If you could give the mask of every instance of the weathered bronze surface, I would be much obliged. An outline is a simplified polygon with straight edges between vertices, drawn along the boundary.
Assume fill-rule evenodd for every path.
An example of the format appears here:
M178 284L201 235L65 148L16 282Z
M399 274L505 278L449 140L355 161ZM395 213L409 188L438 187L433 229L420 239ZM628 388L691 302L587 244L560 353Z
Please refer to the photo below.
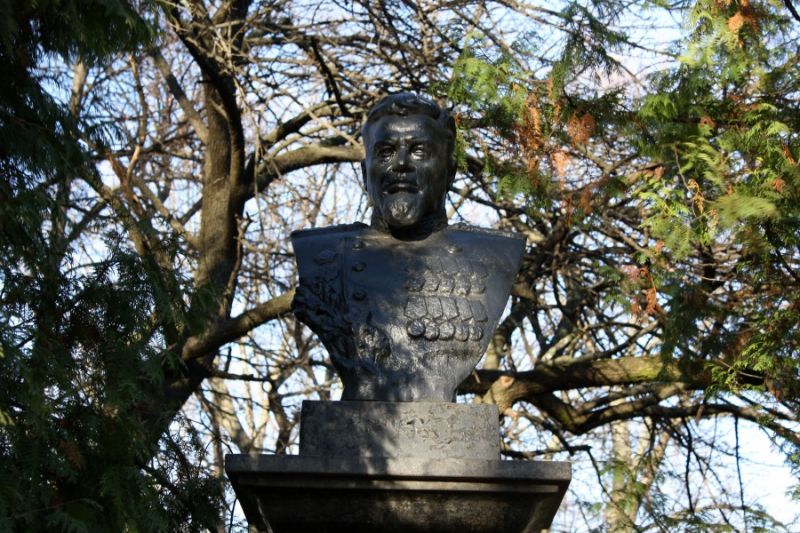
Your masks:
M295 315L319 335L344 383L343 401L335 402L304 401L298 456L227 455L226 469L252 530L280 533L371 533L375 532L432 533L538 533L550 525L572 477L569 462L500 461L499 414L494 404L451 404L456 389L485 352L504 308L523 253L524 239L510 233L461 225L447 226L444 198L454 176L453 149L455 132L452 118L431 101L410 94L389 96L372 110L363 131L366 153L362 168L373 208L371 225L354 224L294 232L292 239L301 278L293 304Z
M373 209L371 225L355 224L298 231L291 235L301 280L292 306L295 314L321 338L344 384L343 400L414 401L453 401L457 385L467 377L485 351L503 311L523 253L524 239L512 233L463 225L448 226L445 213L446 194L455 174L453 151L455 132L452 116L429 99L406 93L387 97L370 112L363 131L366 157L361 166Z

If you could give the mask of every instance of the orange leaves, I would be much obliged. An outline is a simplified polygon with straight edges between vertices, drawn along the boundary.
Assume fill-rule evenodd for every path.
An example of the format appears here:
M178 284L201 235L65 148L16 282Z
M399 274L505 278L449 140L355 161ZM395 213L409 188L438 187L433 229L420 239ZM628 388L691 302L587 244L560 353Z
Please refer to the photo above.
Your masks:
M663 314L664 312L657 299L657 290L655 287L651 287L644 292L644 301L643 303L641 295L634 296L630 303L631 314L639 318L643 318L647 316L654 316ZM644 303L644 308L642 305Z
M710 117L706 115L705 115L700 118L699 124L702 126L709 127L707 128L712 129L716 126L716 122Z
M535 93L531 92L526 100L522 124L518 127L516 131L519 141L525 148L532 149L540 148L544 144L541 112L538 110L538 99Z
M514 131L514 139L521 150L528 172L532 174L537 172L542 158L549 159L556 174L563 178L570 162L570 157L561 140L554 136L554 132L560 127L564 127L570 144L576 147L582 147L589 141L596 127L595 118L588 112L574 112L564 124L562 120L562 102L553 85L553 81L548 79L542 90L532 90L526 99L521 118Z
M786 160L792 165L797 165L797 161L794 157L788 145L784 145L783 148L783 154Z
M657 289L653 286L645 291L645 297L647 305L644 311L645 314L649 315L653 315L657 313L663 313L663 310L657 300Z
M748 26L755 32L759 31L758 16L756 10L751 7L749 0L741 0L739 3L739 9L727 21L727 27L732 33L738 36L739 32L746 26ZM743 45L741 39L739 43L741 47Z
M701 192L700 187L697 181L693 179L689 179L687 183L687 187L692 194L691 200L693 205L697 208L700 213L703 213L705 208L705 199Z
M571 115L567 123L567 132L574 144L579 145L585 145L594 131L596 124L594 117L590 113L585 113L579 116L576 114Z
M639 318L663 314L664 310L658 301L658 293L652 276L648 267L644 266L638 267L634 265L625 265L620 269L624 276L623 286L634 293L630 301L630 309L632 314Z
M535 138L540 142L542 137L542 126L541 115L537 107L537 102L533 92L528 98L526 105L526 109Z
M511 156L522 161L529 180L537 189L542 186L551 193L556 192L552 186L557 186L559 198L553 198L560 202L565 218L569 220L578 207L585 214L590 214L603 182L587 183L585 169L576 166L581 175L569 180L570 168L585 150L596 128L596 119L591 113L578 109L561 94L551 78L535 85L526 98L513 132L511 149L516 151ZM550 173L540 171L543 164Z
M565 176L568 165L569 165L570 159L566 152L562 150L555 152L551 157L551 159L558 175L562 177Z
M544 147L544 142L541 113L538 108L538 99L535 93L531 92L526 100L523 119L519 125L515 128L516 140L520 146L523 158L525 162L528 173L532 176L537 173L539 166L539 157Z
M593 209L592 201L595 192L594 187L586 186L581 192L579 200L579 206L585 214L591 213Z
M85 462L83 457L77 444L71 441L61 440L59 443L59 449L67 460L77 469L82 469Z
M741 11L739 11L729 18L727 22L728 27L730 31L734 33L738 33L740 29L744 26L745 19Z
M620 270L625 276L627 281L633 283L639 282L641 280L650 276L648 266L639 267L632 265L624 265Z

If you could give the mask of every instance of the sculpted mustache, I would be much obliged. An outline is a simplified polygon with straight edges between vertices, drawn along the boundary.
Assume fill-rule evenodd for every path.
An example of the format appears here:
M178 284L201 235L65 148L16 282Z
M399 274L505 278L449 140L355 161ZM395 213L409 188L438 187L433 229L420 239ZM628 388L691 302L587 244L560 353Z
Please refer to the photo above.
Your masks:
M383 185L381 189L385 192L393 193L394 192L403 191L416 192L420 190L420 187L416 180L413 179L396 178L387 180Z

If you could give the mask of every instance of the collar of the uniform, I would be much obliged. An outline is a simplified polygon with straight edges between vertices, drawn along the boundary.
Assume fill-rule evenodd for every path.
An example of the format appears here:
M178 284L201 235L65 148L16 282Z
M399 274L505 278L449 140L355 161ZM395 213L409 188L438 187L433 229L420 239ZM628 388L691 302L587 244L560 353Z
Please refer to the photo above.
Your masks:
M383 219L373 214L371 221L371 227L382 233L389 234L398 239L403 240L421 240L427 238L434 233L443 229L448 226L446 214L443 210L425 216L413 227L405 229L390 228Z

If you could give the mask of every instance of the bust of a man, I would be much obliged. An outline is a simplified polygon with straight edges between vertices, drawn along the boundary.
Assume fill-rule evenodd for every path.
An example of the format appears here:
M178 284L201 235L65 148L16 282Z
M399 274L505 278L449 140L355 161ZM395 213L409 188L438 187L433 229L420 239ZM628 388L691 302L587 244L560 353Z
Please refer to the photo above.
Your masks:
M503 311L524 250L524 239L511 233L462 225L447 226L445 200L457 168L454 161L455 125L451 115L431 100L407 92L384 97L370 112L362 131L366 155L361 165L372 208L371 225L353 224L298 231L291 234L300 277L293 307L296 316L319 336L344 384L342 400L417 401L453 401L457 386L468 376L485 351Z

